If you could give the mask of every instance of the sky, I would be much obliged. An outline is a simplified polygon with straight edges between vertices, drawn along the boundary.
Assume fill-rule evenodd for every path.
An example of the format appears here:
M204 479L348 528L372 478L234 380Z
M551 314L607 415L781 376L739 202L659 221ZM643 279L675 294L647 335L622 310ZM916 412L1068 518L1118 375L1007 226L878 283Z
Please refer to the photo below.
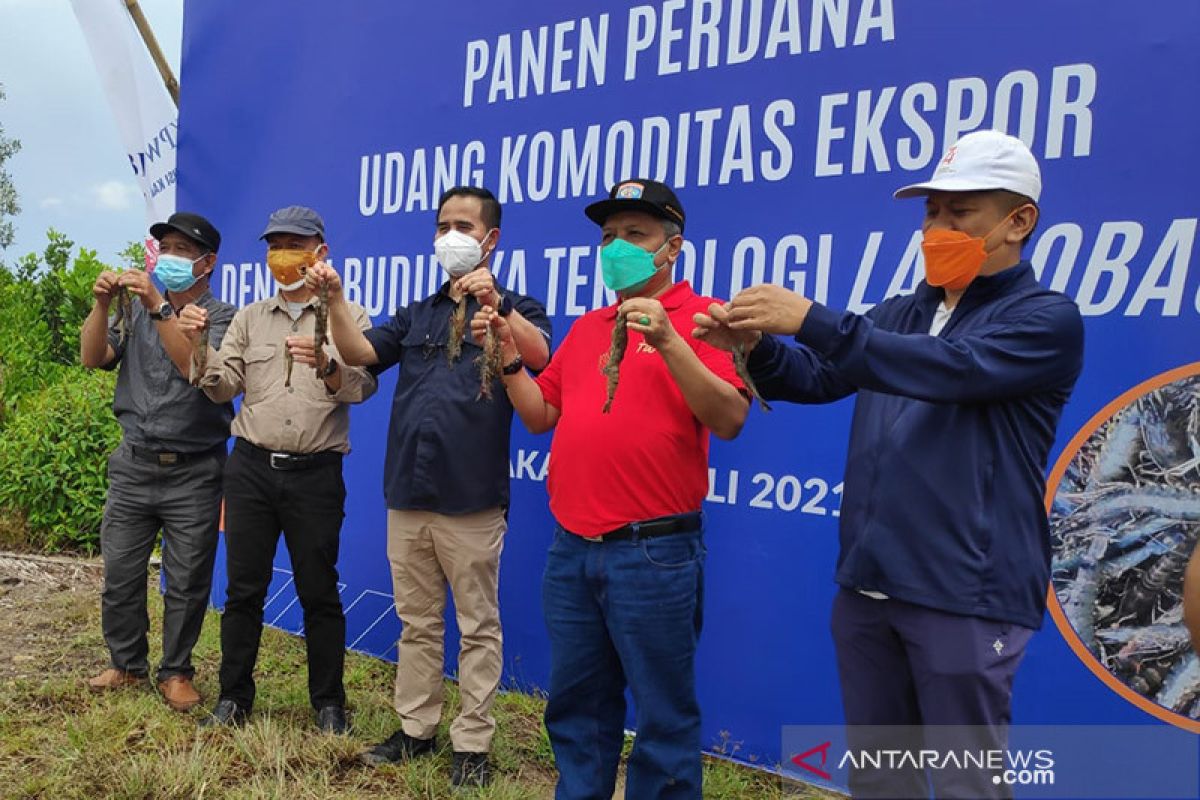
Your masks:
M140 241L145 234L145 206L122 145L115 122L69 0L0 0L0 81L8 98L0 101L0 123L7 137L19 139L23 149L4 165L14 180L22 210L15 220L16 237L12 247L0 252L0 259L10 263L23 254L44 248L47 229L54 227L80 245L96 250L102 260L111 261L130 241ZM184 82L179 71L184 0L140 0L140 5L179 81Z

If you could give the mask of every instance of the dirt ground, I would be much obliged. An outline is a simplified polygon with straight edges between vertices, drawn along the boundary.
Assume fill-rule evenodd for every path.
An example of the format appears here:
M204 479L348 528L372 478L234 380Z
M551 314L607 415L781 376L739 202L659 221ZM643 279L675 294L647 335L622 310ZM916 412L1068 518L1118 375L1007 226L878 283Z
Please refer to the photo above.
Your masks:
M62 657L62 638L76 636L85 632L88 624L86 616L69 612L69 608L88 607L80 595L87 595L98 605L102 576L102 564L99 559L87 560L0 553L0 680L33 676L53 667L45 657Z

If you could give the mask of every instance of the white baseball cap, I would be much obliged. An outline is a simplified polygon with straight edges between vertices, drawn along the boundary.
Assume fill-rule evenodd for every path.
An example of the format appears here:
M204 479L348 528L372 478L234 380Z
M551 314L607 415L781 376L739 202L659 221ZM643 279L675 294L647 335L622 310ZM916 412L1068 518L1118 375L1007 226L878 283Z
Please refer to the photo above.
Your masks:
M1041 190L1040 171L1036 160L1027 146L1016 137L995 130L980 130L965 135L946 151L929 181L903 187L893 194L898 199L926 195L933 191L959 192L993 190L1007 190L1028 197L1037 203Z

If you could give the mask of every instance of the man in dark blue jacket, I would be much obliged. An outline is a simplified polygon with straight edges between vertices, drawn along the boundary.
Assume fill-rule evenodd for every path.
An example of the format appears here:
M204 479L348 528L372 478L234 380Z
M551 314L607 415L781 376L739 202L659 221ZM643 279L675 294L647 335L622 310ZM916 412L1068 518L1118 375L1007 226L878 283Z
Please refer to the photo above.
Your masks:
M851 749L1003 750L1010 713L1012 680L1031 634L1042 622L1049 575L1049 537L1044 504L1044 472L1058 421L1082 367L1083 328L1077 305L1062 294L1042 288L1021 253L1037 222L1041 179L1036 160L1020 140L991 130L968 134L947 151L930 181L899 190L896 197L925 196L925 279L912 295L893 297L863 315L835 311L777 286L755 286L697 319L695 335L723 347L745 344L750 372L763 396L802 403L828 403L857 392L848 452L832 625ZM856 797L929 797L925 771L904 765L901 769L852 772L850 785ZM937 797L1011 797L985 770L929 770ZM876 726L910 726L911 738L888 738ZM763 333L795 336L796 348ZM928 726L975 726L972 732Z

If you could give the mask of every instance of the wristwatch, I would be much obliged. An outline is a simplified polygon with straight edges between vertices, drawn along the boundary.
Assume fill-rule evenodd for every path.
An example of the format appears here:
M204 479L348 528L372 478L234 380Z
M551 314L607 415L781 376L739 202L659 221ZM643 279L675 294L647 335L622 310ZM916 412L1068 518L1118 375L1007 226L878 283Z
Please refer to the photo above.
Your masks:
M337 370L338 364L334 358L329 358L326 367L321 371L320 376L323 379L332 376Z
M507 376L516 374L524 367L523 359L519 353L512 362L502 367L502 374Z
M168 302L163 302L156 311L149 311L148 314L151 319L155 321L164 321L176 315L173 306Z

